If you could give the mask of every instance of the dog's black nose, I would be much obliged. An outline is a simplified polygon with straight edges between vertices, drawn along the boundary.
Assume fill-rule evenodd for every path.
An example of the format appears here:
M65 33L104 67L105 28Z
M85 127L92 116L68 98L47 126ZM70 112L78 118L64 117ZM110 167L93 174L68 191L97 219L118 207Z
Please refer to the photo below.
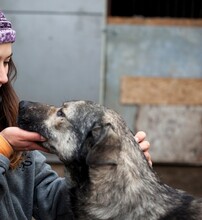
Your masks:
M19 106L19 110L28 109L33 107L36 103L29 101L22 100L21 102L20 100Z
M18 108L19 112L19 115L22 115L26 113L32 109L32 102L28 101L23 101L25 100L21 101L20 100L19 106L19 110Z
M29 102L27 101L20 101L19 104L19 108L17 120L17 123L19 127L23 128L24 123L26 114L29 104Z
M29 102L27 101L23 101L25 100L21 101L20 100L19 107L21 109L26 108L28 106Z

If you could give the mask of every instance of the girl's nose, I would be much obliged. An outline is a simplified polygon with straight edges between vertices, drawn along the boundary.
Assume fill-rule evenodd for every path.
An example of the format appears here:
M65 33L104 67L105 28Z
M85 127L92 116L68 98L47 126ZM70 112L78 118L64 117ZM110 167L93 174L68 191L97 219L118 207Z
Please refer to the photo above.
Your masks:
M0 65L0 84L4 84L8 82L8 68L4 68L6 67L4 65Z

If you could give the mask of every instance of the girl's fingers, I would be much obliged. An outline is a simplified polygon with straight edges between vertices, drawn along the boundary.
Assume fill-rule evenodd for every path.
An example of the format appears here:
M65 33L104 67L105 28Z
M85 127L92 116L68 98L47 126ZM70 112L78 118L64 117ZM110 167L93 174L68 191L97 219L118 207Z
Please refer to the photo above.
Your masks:
M26 131L21 129L20 128L21 132L21 137L24 141L24 139L28 141L45 141L46 139L39 134L35 132Z
M148 141L144 141L140 143L139 144L141 148L143 152L144 150L144 152L149 150L150 146L150 143Z
M139 143L143 141L146 137L146 133L142 131L140 131L136 133L135 136L135 140Z
M147 160L151 167L152 167L152 163L151 156L148 152L144 152L144 154Z

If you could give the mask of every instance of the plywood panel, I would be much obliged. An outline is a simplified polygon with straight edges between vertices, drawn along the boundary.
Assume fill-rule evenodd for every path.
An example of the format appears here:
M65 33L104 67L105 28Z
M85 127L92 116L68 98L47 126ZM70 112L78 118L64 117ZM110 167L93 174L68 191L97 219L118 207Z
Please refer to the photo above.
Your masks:
M121 79L121 104L160 104L193 105L198 105L202 104L202 79L174 78L149 77L139 77L123 76Z

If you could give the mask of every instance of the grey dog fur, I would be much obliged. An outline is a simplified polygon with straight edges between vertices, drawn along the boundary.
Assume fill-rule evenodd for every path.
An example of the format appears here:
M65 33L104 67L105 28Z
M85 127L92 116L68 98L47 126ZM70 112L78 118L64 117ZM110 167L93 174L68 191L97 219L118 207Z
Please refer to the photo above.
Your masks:
M143 153L134 139L134 136L119 114L114 111L103 106L89 101L67 101L60 107L50 106L44 104L22 101L19 106L19 112L18 123L21 128L39 133L47 139L42 145L57 155L64 164L67 170L66 177L71 182L70 195L72 209L77 220L186 220L198 220L202 219L202 200L194 197L180 190L172 188L161 182L156 174L148 163Z

